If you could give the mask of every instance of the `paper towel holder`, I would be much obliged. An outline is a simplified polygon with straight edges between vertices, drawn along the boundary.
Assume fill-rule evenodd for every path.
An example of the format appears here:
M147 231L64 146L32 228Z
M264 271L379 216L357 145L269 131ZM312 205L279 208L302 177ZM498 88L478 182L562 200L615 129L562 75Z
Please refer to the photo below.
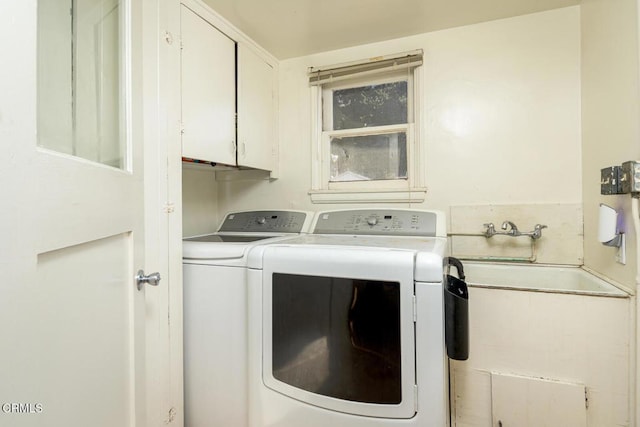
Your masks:
M607 246L620 248L622 246L624 238L624 233L618 230L618 212L613 208L607 205L601 203L599 211L599 220L598 239L603 245Z

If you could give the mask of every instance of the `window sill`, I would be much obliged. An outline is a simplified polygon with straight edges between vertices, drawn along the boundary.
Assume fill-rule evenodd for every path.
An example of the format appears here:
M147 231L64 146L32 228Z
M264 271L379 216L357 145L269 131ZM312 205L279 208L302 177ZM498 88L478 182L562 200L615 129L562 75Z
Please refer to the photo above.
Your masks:
M392 203L423 203L427 192L427 188L414 188L409 190L391 189L385 190L311 190L307 193L310 195L312 203L316 204L339 203L371 203L375 202Z

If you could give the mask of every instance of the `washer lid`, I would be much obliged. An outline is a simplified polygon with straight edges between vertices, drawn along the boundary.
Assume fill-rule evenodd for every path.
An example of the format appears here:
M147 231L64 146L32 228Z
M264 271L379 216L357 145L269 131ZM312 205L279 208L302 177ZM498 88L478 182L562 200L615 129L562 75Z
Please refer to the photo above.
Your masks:
M199 236L184 239L185 242L212 242L216 243L231 242L236 243L253 242L268 238L272 236L241 235L234 235L212 234L207 235Z
M287 239L309 230L313 214L306 211L276 210L261 210L259 211L248 211L234 212L227 214L220 227L218 232L184 238L183 243L183 260L227 260L244 258L250 247L258 245Z
M183 259L217 260L241 258L243 257L250 246L248 243L219 243L203 241L183 241Z
M183 259L200 260L215 260L238 259L244 257L251 247L264 244L295 238L299 234L281 234L267 233L253 234L249 233L243 234L233 234L218 233L200 236L196 236L183 240ZM220 237L220 241L215 240Z

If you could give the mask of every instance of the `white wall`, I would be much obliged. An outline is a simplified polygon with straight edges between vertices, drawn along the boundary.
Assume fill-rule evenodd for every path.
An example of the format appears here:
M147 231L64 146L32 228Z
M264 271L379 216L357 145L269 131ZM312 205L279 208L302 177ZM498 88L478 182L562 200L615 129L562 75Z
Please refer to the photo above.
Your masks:
M274 206L315 210L336 207L329 205L312 205L308 193L311 187L310 94L306 73L308 67L326 65L419 48L424 49L425 65L421 68L423 112L421 133L425 139L428 194L424 203L412 207L448 210L453 205L581 203L580 128L580 7L570 7L551 11L441 31L287 60L280 63L280 180L225 182L219 184L219 212ZM482 229L483 218L478 218L478 227ZM544 224L545 217L536 220ZM523 229L534 225L522 224Z
M600 196L598 185L601 168L617 165L627 160L640 160L640 112L638 56L638 0L583 0L581 25L582 31L582 119L583 145L583 204L585 228L584 245L585 265L628 286L632 290L636 289L635 279L637 271L636 235L633 230L631 215L631 202L629 196ZM615 262L615 249L602 246L597 240L598 203L606 203L622 212L627 239L627 266ZM635 369L635 389L630 392L635 398L635 421L637 426L640 421L640 383L638 373L640 362L640 351L638 339L638 312L636 312L635 336L631 341L631 347L636 353L636 360L632 362L632 376ZM638 309L637 295L633 301Z
M215 179L215 175L212 169L207 170L205 166L195 166L185 165L182 171L182 202L183 226L182 235L186 237L216 231L218 227L217 198L217 185Z
M631 205L629 196L601 196L599 185L601 168L620 164L626 160L640 160L640 104L638 78L638 68L637 19L636 0L583 0L581 8L582 46L582 122L583 144L583 185L585 236L584 246L585 265L635 289L636 260L635 235L631 219ZM615 262L616 249L602 246L597 240L598 203L605 203L622 211L625 219L624 224L627 236L627 266Z

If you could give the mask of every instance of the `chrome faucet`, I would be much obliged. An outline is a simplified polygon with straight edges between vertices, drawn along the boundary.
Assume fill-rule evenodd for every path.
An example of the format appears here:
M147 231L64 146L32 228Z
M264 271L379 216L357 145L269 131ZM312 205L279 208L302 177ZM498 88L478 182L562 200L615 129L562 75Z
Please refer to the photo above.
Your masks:
M501 228L504 231L497 231L493 223L487 223L483 224L485 230L482 235L487 238L490 238L495 235L506 235L514 237L522 236L526 236L531 237L534 241L542 237L542 230L548 226L540 224L536 224L533 231L529 232L523 232L519 231L516 225L511 221L507 220L502 223Z
M511 228L510 229L506 234L513 236L518 236L522 234L518 229L516 225L512 222L507 220L502 223L501 228L501 229L506 231L509 226Z

